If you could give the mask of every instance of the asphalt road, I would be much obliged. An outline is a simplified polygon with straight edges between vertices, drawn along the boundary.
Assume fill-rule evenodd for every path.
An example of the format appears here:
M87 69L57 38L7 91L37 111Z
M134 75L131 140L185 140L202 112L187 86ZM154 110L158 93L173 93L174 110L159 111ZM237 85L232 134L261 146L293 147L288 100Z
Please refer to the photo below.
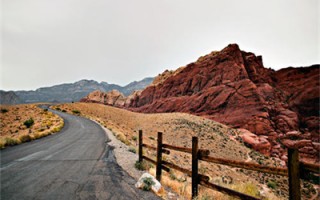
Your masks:
M89 120L79 117L60 112L53 111L61 116L65 120L65 125L61 132L44 138L5 149L0 151L0 175L1 183L0 187L1 193L0 200L15 199L64 199L68 200L75 199L112 199L116 200L123 199L159 199L150 192L139 190L134 187L135 180L126 173L122 169L116 162L112 149L106 142L108 139L103 130L99 125Z

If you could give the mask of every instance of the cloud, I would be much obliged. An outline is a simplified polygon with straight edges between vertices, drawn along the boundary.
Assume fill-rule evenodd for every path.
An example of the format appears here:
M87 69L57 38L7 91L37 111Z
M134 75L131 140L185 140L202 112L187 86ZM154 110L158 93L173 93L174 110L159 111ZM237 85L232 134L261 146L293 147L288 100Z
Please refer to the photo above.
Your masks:
M154 76L166 69L174 69L194 61L199 57L212 51L221 49L230 43L238 43L242 49L263 55L265 66L277 69L281 67L308 65L319 62L319 58L318 5L316 0L280 1L223 1L201 0L197 1L167 0L159 1L139 0L135 1L119 0L115 1L107 0L57 0L53 1L37 0L3 0L2 40L3 54L1 70L3 74L1 89L33 89L43 86L75 81L85 78L125 85L129 82L149 76Z

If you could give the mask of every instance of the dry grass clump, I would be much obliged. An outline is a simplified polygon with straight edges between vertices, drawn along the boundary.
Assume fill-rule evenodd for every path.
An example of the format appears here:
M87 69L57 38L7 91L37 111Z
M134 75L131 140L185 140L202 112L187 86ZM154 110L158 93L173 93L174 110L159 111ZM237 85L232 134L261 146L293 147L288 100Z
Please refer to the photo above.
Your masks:
M24 105L20 105L8 106L1 105L0 108L1 112L0 113L0 150L8 146L16 145L21 143L26 142L50 135L61 130L64 125L63 119L56 115L46 109L42 109L38 107L34 104L28 104Z
M169 144L182 147L191 147L192 136L197 136L199 139L199 148L210 150L210 156L223 158L233 160L257 162L257 159L250 157L252 151L237 140L238 136L238 131L217 122L205 118L183 113L168 113L148 114L136 113L121 109L100 104L84 103L75 103L71 104L64 104L53 107L58 107L71 114L73 110L78 110L83 116L96 121L112 131L116 137L124 143L137 149L138 130L143 130L143 142L151 145L155 147L157 139L157 132L163 132L163 142ZM224 176L228 176L233 178L232 184L228 184L228 187L234 188L251 195L256 194L256 190L261 191L265 180L260 179L260 174L255 172L247 172L247 170L239 170L226 166L203 162L199 162L200 173L210 176L210 181L220 179ZM182 197L190 200L191 194L191 179L176 172L169 174L163 172L162 185L168 186ZM163 155L163 159L187 169L191 170L191 155L174 151L171 151L170 155ZM203 199L209 199L206 197L214 197L214 199L228 199L230 198L226 195L200 186L200 197ZM145 148L143 154L155 160L156 152ZM266 158L259 154L256 158L264 159L264 163L273 165L278 164L270 159ZM248 182L253 184L244 185ZM151 168L151 172L155 169ZM256 188L251 187L256 185ZM276 197L274 199L280 199Z

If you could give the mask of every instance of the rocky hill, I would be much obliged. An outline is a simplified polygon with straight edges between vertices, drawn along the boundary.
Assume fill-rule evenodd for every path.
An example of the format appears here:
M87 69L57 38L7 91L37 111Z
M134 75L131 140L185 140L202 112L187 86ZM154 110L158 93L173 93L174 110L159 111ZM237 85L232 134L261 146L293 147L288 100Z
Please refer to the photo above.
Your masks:
M99 90L103 92L109 92L107 91L117 90L121 92L125 95L128 95L134 91L134 90L143 89L153 82L153 78L145 78L144 80L138 81L133 82L123 87L115 84L110 84L106 82L102 82L100 83L96 81L92 80L83 80L73 83L63 84L57 85L50 87L46 87L40 88L34 91L13 91L22 101L26 103L45 102L67 102L78 101L85 96L94 91ZM11 104L17 104L16 102Z
M107 105L109 105L117 107L122 107L124 106L126 101L126 97L121 93L117 90L113 90L109 92L106 93L98 90L95 91L89 94L85 97L81 99L80 98L80 102L93 103L99 103Z
M1 91L0 89L0 104L5 105L20 104L24 102L13 92L11 91L5 92L7 91Z
M243 132L242 139L250 146L266 154L286 159L286 153L283 144L299 148L302 156L306 159L318 159L320 147L319 138L319 81L320 76L319 65L297 68L288 68L277 71L265 68L262 61L262 57L249 52L241 51L238 45L232 43L222 50L211 53L169 75L165 73L164 78L148 87L133 98L125 106L130 110L147 113L182 112L203 116L239 129Z

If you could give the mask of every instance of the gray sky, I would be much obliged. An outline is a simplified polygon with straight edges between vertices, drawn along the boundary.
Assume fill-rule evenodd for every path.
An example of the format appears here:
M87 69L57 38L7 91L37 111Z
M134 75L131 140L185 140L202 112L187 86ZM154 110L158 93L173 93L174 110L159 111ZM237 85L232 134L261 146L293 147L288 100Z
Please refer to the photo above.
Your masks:
M167 69L175 69L194 61L199 57L215 50L220 50L230 43L238 43L242 50L253 52L263 56L264 66L276 69L291 66L305 66L320 63L319 30L320 25L319 18L320 6L317 0L232 0L216 1L212 0L53 0L2 0L1 13L1 41L2 52L0 73L1 73L0 89L9 90L32 89L56 84L73 82L83 79L91 79L124 85L132 81L156 75Z

